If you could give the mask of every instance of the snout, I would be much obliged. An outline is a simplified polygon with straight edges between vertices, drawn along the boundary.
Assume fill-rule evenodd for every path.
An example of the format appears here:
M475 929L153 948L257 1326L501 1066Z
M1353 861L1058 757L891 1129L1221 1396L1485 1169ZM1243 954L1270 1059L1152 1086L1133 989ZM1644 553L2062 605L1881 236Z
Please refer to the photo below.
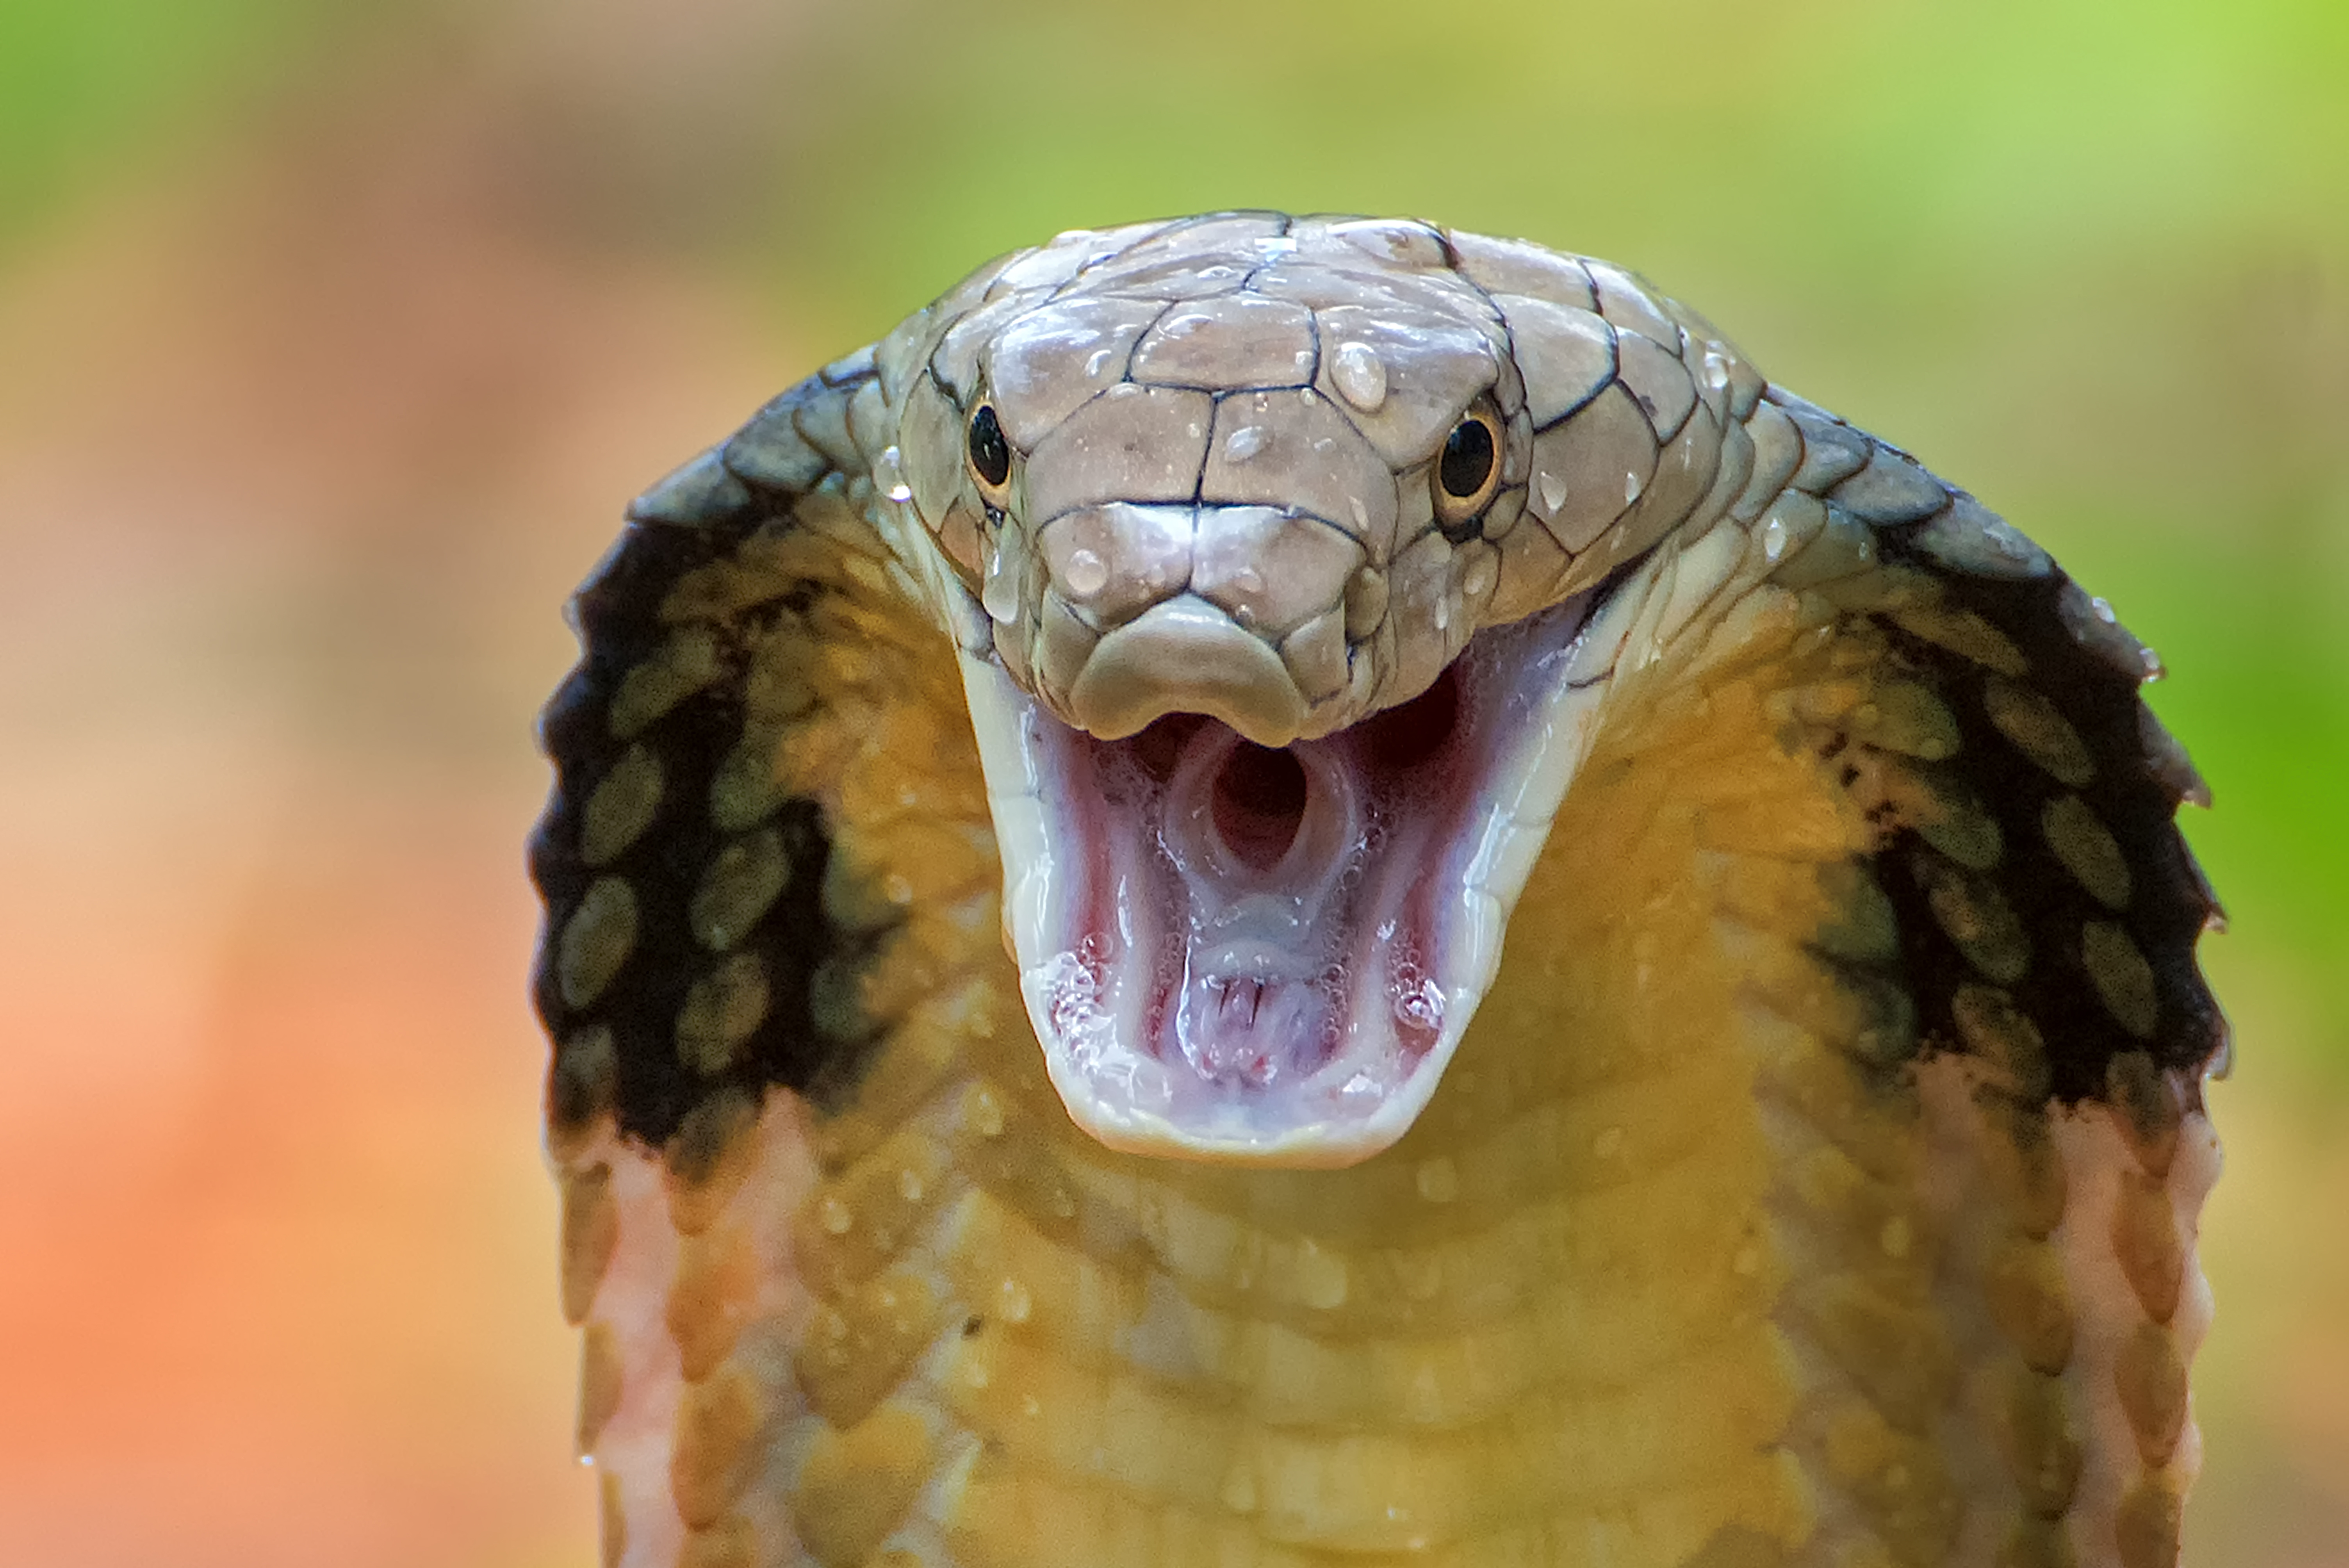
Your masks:
M1310 709L1346 688L1350 670L1344 624L1347 583L1365 561L1361 544L1330 523L1270 506L1113 503L1077 509L1053 521L1042 531L1045 603L1040 618L1039 686L1069 723L1106 739L1129 736L1166 713L1195 713L1219 719L1257 745L1282 747L1303 734Z

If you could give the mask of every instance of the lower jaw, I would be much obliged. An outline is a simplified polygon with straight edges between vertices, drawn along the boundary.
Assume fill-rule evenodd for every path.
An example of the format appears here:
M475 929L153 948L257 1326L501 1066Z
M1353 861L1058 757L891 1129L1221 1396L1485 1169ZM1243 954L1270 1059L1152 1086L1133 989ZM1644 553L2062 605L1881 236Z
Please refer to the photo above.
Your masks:
M1502 928L1578 750L1557 710L1571 700L1569 652L1587 607L1578 601L1480 636L1426 695L1327 738L1265 752L1213 720L1176 715L1124 741L1102 741L1060 724L989 665L965 665L1005 857L1007 928L1050 1078L1075 1121L1103 1144L1141 1153L1233 1162L1322 1167L1355 1164L1397 1140L1426 1104L1497 966Z

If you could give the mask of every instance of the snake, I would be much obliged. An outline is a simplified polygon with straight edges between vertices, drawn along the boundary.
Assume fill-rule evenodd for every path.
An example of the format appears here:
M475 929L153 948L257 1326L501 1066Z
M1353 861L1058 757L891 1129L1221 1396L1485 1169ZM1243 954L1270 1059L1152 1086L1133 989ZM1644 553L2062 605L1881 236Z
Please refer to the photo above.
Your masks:
M561 1191L560 1300L582 1346L576 1447L594 1474L604 1563L626 1568L1482 1567L2170 1568L2201 1452L2187 1370L2211 1315L2196 1229L2220 1161L2204 1093L2231 1051L2195 949L2220 910L2176 823L2209 790L2140 697L2156 657L2021 531L1909 456L1768 380L1705 318L1615 264L1422 222L1238 211L1071 232L988 263L870 346L823 367L642 495L571 608L583 652L541 719L555 781L530 854L546 913L533 995L552 1043L545 1138Z

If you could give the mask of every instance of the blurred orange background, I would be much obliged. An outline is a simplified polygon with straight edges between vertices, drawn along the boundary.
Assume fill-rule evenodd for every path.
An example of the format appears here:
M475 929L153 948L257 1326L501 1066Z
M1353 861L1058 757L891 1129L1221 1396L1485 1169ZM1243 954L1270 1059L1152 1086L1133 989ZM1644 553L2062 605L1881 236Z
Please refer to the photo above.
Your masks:
M2211 1094L2230 1160L2204 1231L2220 1313L2197 1384L2209 1464L2189 1519L2189 1563L2333 1568L2349 1563L2349 845L2338 804L2349 752L2349 15L2333 0L2250 5L1751 3L1098 5L508 0L335 5L291 0L0 0L0 1561L50 1564L561 1564L594 1560L591 1489L567 1453L574 1346L554 1308L553 1195L536 1143L543 1046L523 999L536 914L520 850L546 784L530 719L574 655L557 607L609 541L625 499L818 363L871 338L985 255L1067 227L1225 204L1413 212L1613 256L1713 314L1781 379L1914 449L2044 539L2170 659L2157 702L2211 776L2220 810L2189 824L2235 923L2206 956L2236 1021L2240 1071Z

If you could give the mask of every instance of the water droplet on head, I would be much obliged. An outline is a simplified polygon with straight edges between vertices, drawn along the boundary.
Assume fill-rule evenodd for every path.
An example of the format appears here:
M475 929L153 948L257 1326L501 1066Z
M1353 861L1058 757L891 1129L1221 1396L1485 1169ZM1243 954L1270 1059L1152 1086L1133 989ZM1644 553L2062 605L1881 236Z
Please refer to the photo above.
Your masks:
M1111 356L1112 351L1106 347L1095 351L1088 357L1085 368L1085 375L1090 378L1099 377Z
M1009 565L1009 552L999 547L990 553L980 595L983 606L995 621L1005 625L1015 625L1019 619L1020 608L1019 589Z
M1545 510L1554 515L1561 508L1568 494L1568 485L1566 477L1545 469L1538 472L1537 478L1537 490Z
M873 479L877 488L881 489L891 501L902 503L911 500L912 491L904 476L901 449L893 444L885 448L873 465Z
M1088 549L1078 549L1069 557L1063 574L1064 584L1071 593L1079 597L1089 597L1100 592L1107 584L1108 572L1106 564L1097 553Z
M1627 471L1625 488L1625 500L1627 504L1636 501L1641 490L1642 483L1640 476L1635 471Z
M1266 444L1266 433L1260 426L1246 425L1235 429L1226 441L1226 451L1227 459L1235 463L1245 462L1258 455Z
M1765 560L1774 563L1780 560L1786 547L1788 533L1784 519L1774 516L1765 522L1763 531L1763 544Z
M1381 405L1387 393L1387 374L1382 360L1370 345L1358 341L1341 343L1331 360L1331 380L1346 401L1363 413L1374 412Z
M1267 585L1261 573L1252 566L1243 566L1233 576L1233 585L1237 592L1248 594L1261 593Z
M1497 574L1497 557L1493 552L1480 550L1469 562L1463 577L1463 593L1472 598L1484 596L1494 586Z
M1705 385L1712 390L1720 391L1728 385L1729 372L1727 359L1719 351L1708 350L1702 357L1702 374Z

